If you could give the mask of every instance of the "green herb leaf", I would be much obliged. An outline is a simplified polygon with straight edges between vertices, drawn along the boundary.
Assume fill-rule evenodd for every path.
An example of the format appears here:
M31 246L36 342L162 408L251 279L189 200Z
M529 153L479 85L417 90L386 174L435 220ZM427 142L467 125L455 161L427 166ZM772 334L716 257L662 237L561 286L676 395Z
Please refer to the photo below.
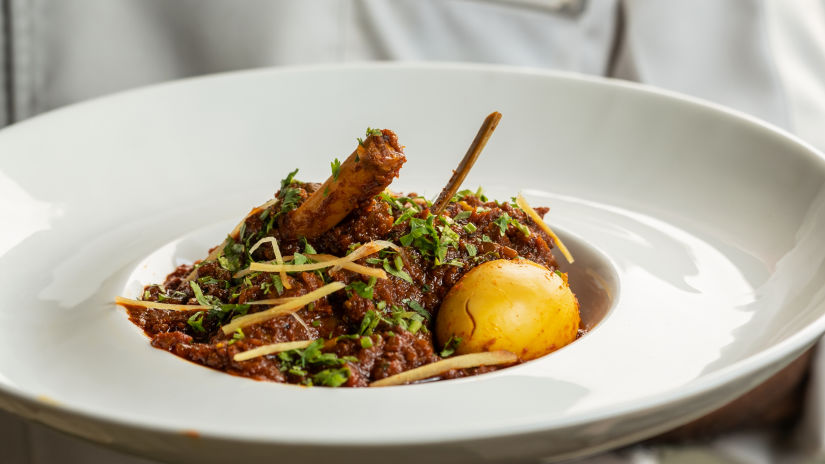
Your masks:
M337 180L340 173L341 163L336 157L330 164L331 164L331 168L333 179L333 180Z
M374 310L368 310L365 315L361 322L359 330L359 335L366 336L372 335L372 334L382 319Z
M528 227L517 220L513 218L512 220L511 218L511 224L524 234L525 236L529 237L531 233Z
M394 267L390 264L388 258L383 258L382 262L384 270L388 273L394 276L411 284L414 282L411 277L407 272L403 270L403 260L400 256L396 255L394 259Z
M408 208L408 209L394 221L393 226L400 224L405 222L417 214L419 214L417 210L412 208Z
M457 214L453 218L454 221L458 221L467 219L472 216L472 211L462 211Z
M296 366L292 366L294 367L289 368L288 373L299 376L305 376L309 373L307 371Z
M451 336L449 340L445 344L444 348L439 354L442 358L451 356L455 351L461 342L462 339L459 337Z
M207 318L214 319L221 323L231 318L231 317L243 315L247 313L250 307L248 304L220 304L215 306L207 312Z
M293 254L293 259L292 264L296 265L300 265L305 264L310 260L307 257L300 253L297 252Z
M241 328L237 328L235 332L233 334L232 340L230 340L228 344L232 344L236 342L245 338L245 334L243 332Z
M409 321L407 330L410 332L414 334L418 332L421 328L422 326L422 322L420 319L416 318Z
M213 296L207 296L203 294L202 290L198 284L194 281L190 281L189 283L192 290L198 303L202 305L209 306L215 306L220 304L220 300Z
M282 295L284 291L284 286L281 279L280 275L276 274L270 274L270 277L276 290L278 294L278 295Z
M287 177L281 180L280 185L282 190L287 187L291 185L293 181L295 176L298 172L299 171L296 167L296 169L288 174Z
M349 369L347 366L337 369L327 369L319 372L311 377L313 384L334 387L338 387L344 384L348 380L350 373Z
M361 347L365 349L372 348L374 345L372 338L368 336L364 337L360 337L360 343Z
M408 306L408 307L425 318L429 322L431 315L418 301L411 299L405 299L401 301Z
M188 318L187 323L191 328L197 332L202 333L207 332L203 326L204 313L203 311L199 311L194 314Z
M301 241L303 244L304 249L303 253L306 254L317 254L317 252L312 245L307 242L306 238L301 237Z
M280 200L280 214L288 212L296 208L300 199L300 189L291 186L298 171L298 169L296 169L289 173L288 176L281 181L281 189L278 197ZM273 216L270 221L274 220L275 216Z
M469 243L465 243L465 248L467 252L470 257L475 257L477 253L477 247L474 245Z
M204 285L217 284L221 282L211 276L203 276L205 277L200 277L196 279L197 282Z
M316 340L306 348L302 350L294 350L300 357L299 361L302 367L306 367L308 365L339 366L344 364L344 361L338 358L335 353L325 353L321 351L325 342L321 339Z
M504 214L492 222L499 227L501 236L504 236L510 223L511 219L508 213L504 213Z
M244 221L241 225L239 231L239 240L243 241L244 239L245 234L246 230L246 222Z
M240 270L243 266L242 263L245 257L245 251L246 249L243 243L236 242L231 236L227 236L221 256L219 256L218 261L219 265L224 269L233 272Z
M374 276L369 278L369 282L365 283L362 281L353 281L351 284L347 285L346 289L353 290L361 297L367 299L372 299L373 295L374 287L378 279Z

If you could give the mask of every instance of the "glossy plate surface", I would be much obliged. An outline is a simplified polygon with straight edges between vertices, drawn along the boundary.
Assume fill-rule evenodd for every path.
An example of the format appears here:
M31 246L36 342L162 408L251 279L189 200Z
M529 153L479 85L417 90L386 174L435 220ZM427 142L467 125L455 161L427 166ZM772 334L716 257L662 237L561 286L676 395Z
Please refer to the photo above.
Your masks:
M759 121L684 97L612 81L521 69L456 65L362 65L245 72L183 81L134 91L54 112L0 131L0 323L7 329L0 341L0 407L97 441L177 462L211 462L272 457L369 462L417 462L430 458L456 462L539 457L551 460L591 452L639 439L692 419L757 384L814 342L825 329L825 161L812 148ZM367 126L392 128L406 147L408 161L392 188L435 196L466 149L483 117L494 109L505 116L464 186L483 185L489 197L506 200L522 190L531 204L551 206L547 221L568 238L581 259L570 271L610 294L608 315L586 336L558 352L524 365L475 378L383 389L312 389L247 380L212 371L150 347L146 339L111 302L116 295L136 296L142 283L159 280L177 264L203 257L250 207L270 197L286 173L298 166L302 180L320 181L329 175L329 160L347 155Z

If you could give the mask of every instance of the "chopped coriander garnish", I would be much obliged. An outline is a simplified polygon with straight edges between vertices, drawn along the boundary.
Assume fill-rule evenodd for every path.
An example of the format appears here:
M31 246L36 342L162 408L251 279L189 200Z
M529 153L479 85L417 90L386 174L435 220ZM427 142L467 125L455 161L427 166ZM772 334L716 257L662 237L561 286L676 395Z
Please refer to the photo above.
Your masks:
M305 376L309 373L307 371L296 366L292 366L294 367L289 368L288 373L299 376Z
M391 317L389 321L385 320L388 323L415 334L421 329L426 318L420 314L414 311L407 311L402 307L393 305L391 309Z
M477 247L474 245L469 243L465 243L465 248L469 256L472 257L476 256L477 252Z
M396 255L393 262L392 266L387 258L382 258L381 263L385 271L390 274L394 276L411 284L414 282L407 272L403 270L403 260L400 255Z
M362 281L354 281L350 284L346 286L346 289L351 290L363 298L368 299L372 299L374 287L378 279L374 276L369 278L369 282L365 283Z
M453 218L454 221L458 221L467 219L472 216L472 211L462 211L457 214Z
M367 127L366 134L367 137L372 136L383 136L383 132L379 129L375 129Z
M381 321L381 317L373 310L367 311L362 320L359 330L359 334L363 336L368 336L372 334L375 329Z
M345 366L337 369L327 369L319 372L312 376L312 383L316 385L322 385L332 387L338 387L344 384L348 380L350 373L349 368Z
M504 236L507 230L508 226L512 225L520 231L526 236L530 237L530 230L526 226L522 224L516 219L511 217L508 213L504 213L504 214L492 222L499 227L501 235Z
M417 214L418 214L418 210L417 210L413 208L408 208L402 215L397 218L393 224L393 226L400 224L408 220Z
M504 214L492 222L499 227L501 236L504 236L510 223L511 218L508 213L504 213Z
M473 195L473 191L468 189L464 189L457 192L455 197L458 201L459 200L463 199L468 196Z
M340 173L341 163L336 157L330 164L331 164L331 168L333 179L333 180L337 180Z
M304 249L303 253L306 254L317 254L317 252L314 248L306 239L302 237L301 240Z
M448 357L455 353L455 351L461 342L462 339L459 337L451 336L449 340L445 344L443 350L438 354L442 357Z
M279 194L280 204L281 204L280 211L281 214L286 213L296 208L298 203L300 200L300 193L299 189L291 186L298 171L298 169L295 170L289 173L288 176L281 181L281 189ZM274 220L274 215L270 220L270 221Z
M207 332L203 326L204 311L198 311L188 318L187 323L191 328L197 332L202 333Z
M408 306L412 310L421 315L427 320L430 321L431 315L418 301L411 299L405 299L401 301Z
M412 319L408 324L408 331L414 334L418 332L421 328L422 327L422 323L420 319L416 318L417 319Z
M297 252L293 254L293 264L296 265L306 264L309 260L310 259L300 253Z
M445 263L447 251L450 246L457 249L459 237L458 234L446 225L435 227L434 222L435 216L431 214L425 219L413 217L409 220L410 232L399 239L403 246L412 246L416 248L425 256L432 257L436 267Z
M529 237L531 233L528 227L517 220L512 218L511 223L514 226L526 236Z
M236 342L245 338L245 334L243 332L241 328L237 328L235 332L233 334L232 340L230 340L228 344L232 344Z
M220 301L216 297L212 296L207 296L203 294L202 290L198 284L194 281L190 281L189 283L192 290L198 303L202 305L208 306L212 306L219 305Z
M276 274L270 274L270 277L276 290L278 294L279 295L283 294L284 290L284 286L282 281L280 275Z
M218 261L219 265L224 269L233 272L235 272L241 269L245 253L245 247L243 243L237 243L231 236L227 236L221 256L219 256Z
M294 180L295 175L296 175L299 170L296 167L296 169L288 174L286 178L282 179L280 183L281 189L283 189L291 185Z
M490 237L485 234L483 234L482 237L482 242L492 243L492 241Z

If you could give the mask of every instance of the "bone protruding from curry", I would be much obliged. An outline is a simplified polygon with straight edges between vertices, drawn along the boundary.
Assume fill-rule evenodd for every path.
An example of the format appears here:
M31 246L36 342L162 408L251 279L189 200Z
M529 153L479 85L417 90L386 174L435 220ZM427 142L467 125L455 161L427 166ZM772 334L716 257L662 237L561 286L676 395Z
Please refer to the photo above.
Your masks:
M309 239L316 238L337 224L362 203L369 200L384 190L398 174L406 158L394 132L385 129L368 136L341 165L337 173L330 177L299 207L287 215L281 223L281 232L283 236L293 238L304 237Z

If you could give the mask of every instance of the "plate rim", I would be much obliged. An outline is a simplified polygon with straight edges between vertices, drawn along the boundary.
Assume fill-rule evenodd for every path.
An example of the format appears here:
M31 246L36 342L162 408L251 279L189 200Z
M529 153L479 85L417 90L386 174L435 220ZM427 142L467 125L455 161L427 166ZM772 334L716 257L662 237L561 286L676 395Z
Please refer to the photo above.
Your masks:
M766 366L778 364L791 353L800 352L813 344L825 331L825 313L780 342L722 368L692 380L677 388L671 388L646 397L578 413L563 419L556 417L532 420L520 424L469 432L456 431L436 437L421 435L388 439L363 438L359 440L309 436L280 439L276 436L254 435L233 433L230 428L218 434L208 430L198 430L199 435L205 439L292 447L308 446L358 448L454 443L515 436L569 428L629 414L657 410L673 402L698 396L755 373ZM821 163L825 163L825 154L797 136L769 122L723 105L673 91L633 82L566 71L507 65L457 62L358 62L258 68L196 76L129 89L61 107L19 122L0 130L0 139L21 127L38 124L64 112L110 100L163 88L216 79L231 79L237 76L298 73L324 73L346 71L365 71L373 69L445 71L534 76L572 82L585 82L601 86L622 88L634 92L676 101L742 121L786 144L796 145L804 154ZM127 419L117 415L72 405L47 401L35 394L29 393L0 381L0 397L38 412L34 420L49 424L47 419L65 414L103 425L111 425L137 431L179 435L183 432L177 427L133 418ZM422 388L421 384L403 388Z

